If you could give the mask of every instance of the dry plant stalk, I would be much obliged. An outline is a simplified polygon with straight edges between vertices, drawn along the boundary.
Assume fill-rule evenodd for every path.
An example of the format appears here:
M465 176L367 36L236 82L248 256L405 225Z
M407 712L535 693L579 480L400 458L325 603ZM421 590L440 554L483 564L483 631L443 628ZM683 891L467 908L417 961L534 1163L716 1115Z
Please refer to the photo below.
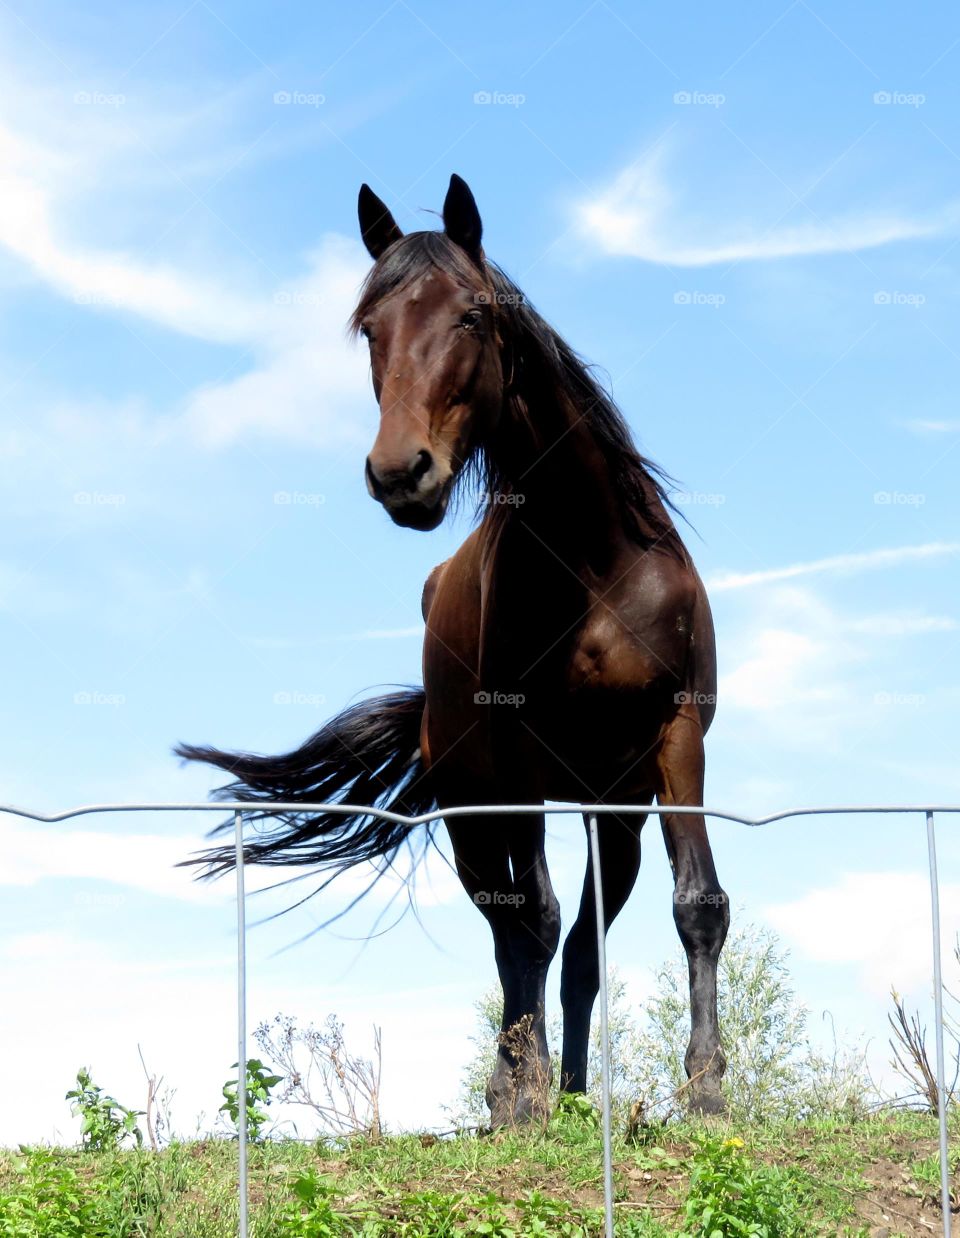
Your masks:
M892 988L891 995L895 1012L887 1016L895 1037L889 1041L894 1056L890 1063L894 1070L914 1086L914 1096L922 1100L930 1112L937 1112L939 1092L935 1068L930 1061L926 1043L926 1028L921 1025L917 1012L908 1013L903 1000L896 990ZM955 1098L957 1082L960 1075L960 1043L958 1043L952 1084L945 1083L946 1098L948 1104ZM957 1039L954 1021L945 1017L945 1031Z
M138 1044L138 1052L147 1082L148 1093L145 1113L148 1137L151 1148L154 1152L159 1151L159 1145L156 1126L156 1114L157 1094L160 1082L156 1077L151 1075L147 1068L141 1048Z
M550 1090L552 1079L552 1067L548 1064L546 1068L541 1060L536 1036L533 1029L533 1016L526 1014L508 1029L499 1033L497 1037L498 1044L502 1046L513 1061L511 1076L512 1089L511 1108L515 1108L515 1103L522 1081L532 1081L534 1096L533 1114L537 1121L545 1127L549 1120L551 1111Z
M277 1015L271 1024L260 1024L254 1037L271 1064L284 1078L283 1091L277 1096L280 1101L302 1105L316 1113L329 1133L342 1136L363 1135L376 1141L381 1137L380 1094L382 1067L381 1030L373 1028L373 1059L367 1059L354 1054L346 1047L342 1023L332 1014L321 1028L298 1028L293 1017Z

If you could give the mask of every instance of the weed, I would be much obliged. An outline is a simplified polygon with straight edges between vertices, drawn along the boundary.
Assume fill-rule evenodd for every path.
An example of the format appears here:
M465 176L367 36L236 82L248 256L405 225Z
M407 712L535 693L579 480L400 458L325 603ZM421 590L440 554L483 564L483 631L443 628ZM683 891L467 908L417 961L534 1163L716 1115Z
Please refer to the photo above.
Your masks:
M137 1119L144 1113L127 1108L111 1097L104 1094L103 1089L94 1084L89 1069L81 1068L76 1075L76 1087L66 1093L65 1099L71 1100L71 1113L82 1118L81 1143L89 1151L100 1151L119 1146L127 1136L132 1136L139 1147L142 1143L142 1134L137 1125Z

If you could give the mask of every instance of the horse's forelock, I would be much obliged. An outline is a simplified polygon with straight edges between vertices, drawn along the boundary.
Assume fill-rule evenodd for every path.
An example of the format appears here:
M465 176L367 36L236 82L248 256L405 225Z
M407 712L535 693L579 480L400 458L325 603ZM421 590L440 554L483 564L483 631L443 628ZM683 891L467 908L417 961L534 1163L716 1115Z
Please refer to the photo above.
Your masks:
M477 285L478 267L462 248L439 231L421 231L407 234L388 248L369 272L361 288L358 304L351 318L350 329L354 335L358 332L364 319L377 304L415 278L434 268L443 271L463 287L471 288Z

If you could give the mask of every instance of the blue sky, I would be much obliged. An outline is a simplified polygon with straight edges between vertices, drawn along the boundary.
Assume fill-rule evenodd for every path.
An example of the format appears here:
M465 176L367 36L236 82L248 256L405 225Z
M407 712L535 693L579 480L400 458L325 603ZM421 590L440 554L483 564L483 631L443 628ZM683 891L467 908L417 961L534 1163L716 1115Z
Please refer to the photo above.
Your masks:
M462 10L420 0L317 7L182 3L6 6L0 19L0 56L7 85L0 111L0 450L6 481L0 580L5 672L1 799L45 810L100 800L203 798L212 782L169 756L179 738L272 752L296 744L358 693L418 679L421 581L466 533L464 516L428 536L393 527L364 491L361 466L377 425L364 357L343 332L367 259L356 237L355 192L366 179L407 229L433 226L452 170L469 180L484 215L486 248L581 353L602 367L643 449L673 473L717 619L721 672L719 712L708 742L708 803L755 812L814 802L960 800L956 747L958 606L958 160L960 21L954 9L768 2L720 9L569 3ZM204 820L164 815L37 826L2 817L0 941L6 983L0 1038L21 1068L0 1140L73 1136L62 1097L79 1065L131 1102L143 1092L137 1048L178 1090L174 1116L184 1131L215 1110L232 1050L232 906L228 887L197 888L171 866L201 841ZM422 913L364 947L361 939L388 892L330 932L282 952L347 899L348 888L250 935L253 1018L285 1011L307 1021L337 1011L361 1046L372 1022L384 1025L386 1114L396 1124L439 1123L469 1049L470 1003L495 977L486 927L438 860L421 881ZM721 876L742 916L776 927L789 947L800 997L883 1057L885 994L891 984L926 1004L929 945L922 821L873 818L792 822L758 832L720 823L712 829ZM609 943L638 1003L674 943L667 864L652 824L638 888ZM567 923L575 911L585 848L578 826L553 818L550 851ZM960 925L958 822L943 818L940 841L947 943Z

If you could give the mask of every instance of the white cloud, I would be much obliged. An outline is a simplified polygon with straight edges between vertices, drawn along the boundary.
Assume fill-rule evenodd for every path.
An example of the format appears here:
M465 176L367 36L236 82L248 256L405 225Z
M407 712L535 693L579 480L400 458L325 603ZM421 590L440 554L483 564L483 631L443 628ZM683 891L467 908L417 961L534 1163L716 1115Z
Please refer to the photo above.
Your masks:
M827 664L833 661L833 653L828 643L805 632L780 628L769 628L759 632L749 643L756 652L719 681L719 696L723 703L755 710L777 709L788 703L795 707L806 703L835 700L839 694L839 689L832 676L823 674Z
M855 966L862 986L873 996L885 996L893 984L900 992L929 987L931 974L931 932L929 883L925 874L906 871L848 873L833 884L813 889L799 899L766 907L762 913L793 945L798 954L817 963ZM960 926L960 883L942 883L940 893L944 958L948 958Z
M307 275L278 289L258 328L258 337L251 341L257 358L257 367L239 377L200 388L190 396L180 423L194 439L210 447L222 446L253 433L270 438L326 444L364 440L371 428L372 397L369 391L367 356L347 342L346 326L369 261L360 243L332 233L310 257Z
M5 857L0 876L0 885L33 886L48 879L104 881L126 888L193 902L223 901L226 890L195 882L190 871L175 866L197 847L196 835L110 833L82 828L22 821L6 816L0 819L0 849ZM80 893L73 897L88 897Z
M5 1000L0 1015L0 1037L9 1056L24 1066L8 1079L7 1102L0 1114L0 1146L49 1140L74 1141L80 1132L63 1098L81 1064L92 1068L94 1079L125 1103L140 1108L146 1087L137 1049L141 1045L147 1065L176 1090L173 1112L176 1131L190 1137L203 1113L202 1130L211 1130L221 1098L220 1089L236 1056L234 959L231 951L192 953L188 957L144 960L124 951L122 937L107 943L63 931L0 938ZM368 1054L373 1022L383 1029L383 1115L395 1128L409 1129L441 1122L441 1106L456 1094L459 1071L469 1051L472 984L435 985L363 995L324 974L321 990L303 983L303 958L263 958L252 942L249 951L251 1030L280 1011L295 1014L301 1026L334 1012L345 1021L348 1042L355 1051ZM299 1123L302 1130L313 1130L309 1115L292 1107L284 1113ZM410 1070L410 1062L424 1062L424 1048L429 1047L429 1069Z
M220 447L252 435L328 446L367 438L370 402L365 354L346 340L346 324L370 261L358 239L327 234L307 257L305 274L266 291L228 284L212 274L146 262L133 253L78 245L65 237L59 221L70 200L62 158L0 124L0 196L5 204L0 220L0 244L25 264L34 277L85 312L131 315L170 330L210 342L242 346L253 355L242 374L201 386L187 397L180 415L165 426L167 435L183 433L205 446ZM17 437L9 437L0 451L16 454L20 448ZM151 443L157 441L156 425L143 428ZM101 174L109 182L109 165Z
M659 151L618 174L607 188L579 204L577 211L582 231L605 252L680 267L696 267L747 260L764 260L816 254L864 250L902 240L934 235L944 230L949 220L945 218L924 222L870 211L797 225L777 224L768 229L756 222L741 226L718 226L715 220L684 220L660 172L663 155Z
M94 881L194 903L222 903L233 899L233 878L228 876L212 883L195 880L195 870L176 866L210 844L195 834L113 833L70 824L35 823L10 816L0 818L0 851L4 856L0 886L35 886L47 880ZM290 883L250 906L251 919L291 905L321 884L325 875L307 866L271 867L249 866L245 885L250 895L280 882ZM458 902L463 896L462 887L452 867L432 851L416 872L412 890L418 907L433 907ZM400 911L408 901L406 858L401 853L395 869L388 869L374 884L364 904L374 912L390 905ZM333 915L367 890L377 871L370 865L362 865L338 875L324 910ZM78 900L114 897L124 903L126 897L81 892L70 895Z
M870 569L893 567L910 562L960 554L960 543L933 542L919 545L879 549L867 552L838 555L750 573L722 573L708 581L708 587L713 593L791 579L804 576L830 573L847 574Z
M54 166L57 158L0 125L0 196L5 204L0 220L0 243L28 265L38 278L62 295L81 305L130 312L177 331L220 342L247 342L261 330L264 310L248 297L229 294L214 282L160 266L149 266L120 251L86 250L63 241L55 220L55 192L37 176L37 170Z
M893 741L910 706L914 723L932 725L929 714L921 712L934 707L941 689L922 682L916 689L892 640L954 632L959 625L949 617L911 612L848 613L826 603L807 587L785 583L762 593L738 627L735 638L728 638L720 626L722 663L730 668L718 680L718 699L722 707L738 711L741 725L749 719L763 731L765 744L788 743L793 748L835 752L844 736L888 735Z

